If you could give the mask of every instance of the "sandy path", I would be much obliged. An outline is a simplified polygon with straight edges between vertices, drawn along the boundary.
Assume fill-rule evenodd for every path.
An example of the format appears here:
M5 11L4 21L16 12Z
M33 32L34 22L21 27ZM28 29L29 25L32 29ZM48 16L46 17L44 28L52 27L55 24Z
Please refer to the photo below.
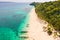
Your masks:
M47 33L43 31L43 26L45 26L45 25L40 19L40 22L35 12L35 9L33 8L29 15L30 15L29 23L28 32L29 40L54 40L52 36L51 38Z

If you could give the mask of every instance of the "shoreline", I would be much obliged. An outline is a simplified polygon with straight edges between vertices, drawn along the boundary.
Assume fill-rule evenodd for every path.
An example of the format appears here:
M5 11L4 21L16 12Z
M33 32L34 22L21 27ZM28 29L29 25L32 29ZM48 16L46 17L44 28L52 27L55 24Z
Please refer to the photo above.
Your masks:
M22 23L22 25L19 26L22 26L18 29L19 30L19 32L22 32L23 31L23 32L28 32L28 26L27 26L29 22L29 14L30 12L26 16L25 20L23 20L24 23ZM19 39L22 39L25 40L25 39L28 40L28 36L27 33L24 33L22 34L22 33L18 33L18 34L20 37L23 37ZM23 39L24 36L25 38ZM32 10L32 9L31 9ZM22 27L22 28L21 27ZM27 38L27 39L26 38Z
M27 32L29 39L27 40L46 40L44 39L49 40L55 40L55 39L47 34L48 33L43 31L43 27L47 25L43 23L43 21L38 18L36 13L35 12L35 8L33 8L29 14L29 18L30 16L29 21L28 34Z

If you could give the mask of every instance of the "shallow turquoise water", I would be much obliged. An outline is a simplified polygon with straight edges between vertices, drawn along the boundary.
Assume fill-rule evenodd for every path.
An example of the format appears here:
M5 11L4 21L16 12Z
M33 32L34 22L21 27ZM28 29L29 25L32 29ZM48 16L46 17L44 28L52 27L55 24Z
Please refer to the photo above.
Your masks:
M9 3L5 2L1 2L0 5L0 40L25 40L20 38L19 39L20 31L22 31L24 27L26 27L27 24L29 19L28 13L31 11L32 7L31 5L30 7L28 3L14 3L10 2L12 3L8 2Z

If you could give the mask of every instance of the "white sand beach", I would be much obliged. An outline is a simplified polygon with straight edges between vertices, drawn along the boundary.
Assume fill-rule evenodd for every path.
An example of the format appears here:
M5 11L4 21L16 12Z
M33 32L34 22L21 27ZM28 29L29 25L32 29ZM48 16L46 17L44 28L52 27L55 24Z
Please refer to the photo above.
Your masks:
M38 19L38 18L35 12L35 8L33 8L29 14L30 17L29 22L28 33L29 39L27 40L54 40L54 38L50 36L45 32L43 30L43 26L47 26L47 24L45 24L42 20Z

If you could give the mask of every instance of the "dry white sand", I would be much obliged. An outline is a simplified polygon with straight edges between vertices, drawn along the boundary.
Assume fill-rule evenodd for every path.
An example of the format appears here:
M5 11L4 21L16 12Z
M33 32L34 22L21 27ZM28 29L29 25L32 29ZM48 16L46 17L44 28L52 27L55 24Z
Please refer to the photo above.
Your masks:
M43 23L42 20L39 20L35 12L35 11L34 7L29 14L30 17L29 22L28 33L29 39L27 40L54 40L54 38L50 36L45 32L43 30L43 26L45 26L47 25Z

